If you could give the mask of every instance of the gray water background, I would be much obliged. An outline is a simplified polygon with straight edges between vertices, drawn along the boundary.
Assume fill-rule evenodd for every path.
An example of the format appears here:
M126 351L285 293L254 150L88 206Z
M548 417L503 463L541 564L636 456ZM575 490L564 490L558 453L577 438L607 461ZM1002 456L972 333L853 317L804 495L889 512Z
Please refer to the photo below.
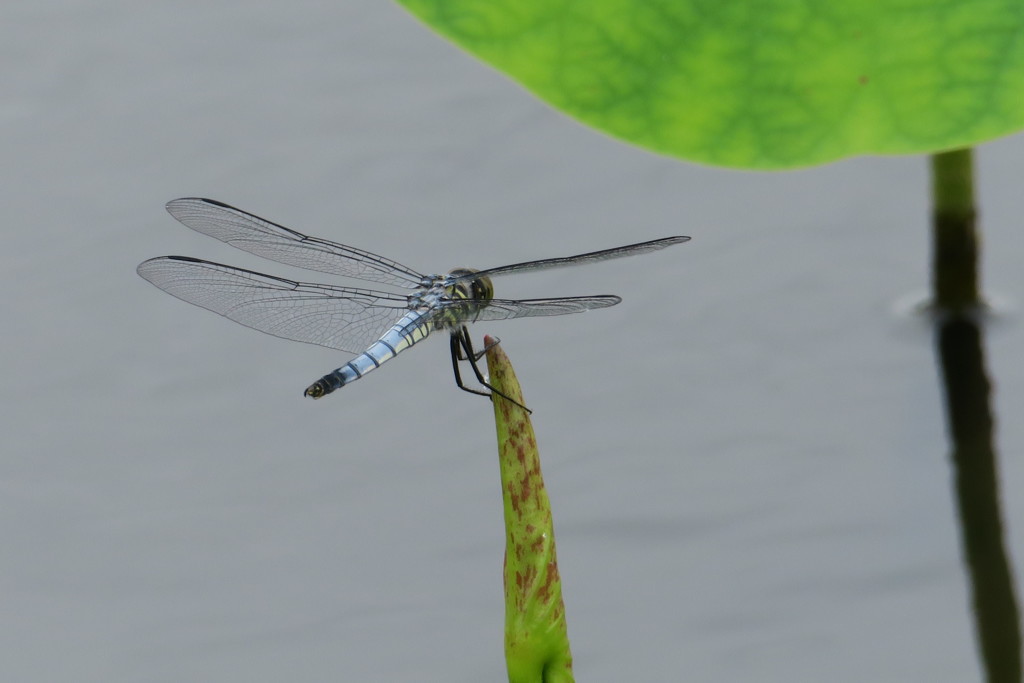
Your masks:
M445 339L429 340L354 386L317 403L301 398L303 387L348 358L340 353L263 336L165 296L134 274L137 262L163 253L198 256L286 276L326 279L259 260L185 229L163 211L165 201L190 194L218 198L305 232L370 249L428 272L568 254L680 233L693 241L643 258L500 280L503 297L619 293L622 305L586 315L477 325L472 332L500 335L531 405L554 511L575 671L579 681L979 681L952 497L941 399L929 327L906 313L928 283L928 181L925 158L863 158L790 173L746 173L685 164L618 143L555 113L497 73L442 41L392 3L91 2L7 0L0 8L0 194L3 198L0 517L0 681L503 681L502 520L490 405L453 387ZM1001 314L985 339L995 395L1007 540L1020 587L1024 510L1022 329L1016 307L1023 291L1024 139L1017 135L979 148L986 291L1001 296Z

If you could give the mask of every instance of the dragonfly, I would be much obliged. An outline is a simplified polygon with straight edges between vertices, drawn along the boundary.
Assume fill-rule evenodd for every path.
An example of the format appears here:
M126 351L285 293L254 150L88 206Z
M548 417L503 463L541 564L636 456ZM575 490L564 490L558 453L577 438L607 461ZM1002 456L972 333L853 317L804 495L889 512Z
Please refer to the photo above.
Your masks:
M394 292L297 281L186 256L164 256L146 260L137 267L138 274L163 291L253 329L285 339L314 344L359 355L308 386L303 395L317 400L365 376L435 331L444 330L450 333L450 351L457 386L464 391L489 396L497 392L488 382L476 363L482 355L474 349L467 325L474 322L577 313L617 305L622 298L612 295L583 296L510 300L495 298L492 277L586 264L653 252L691 239L686 236L675 236L571 256L536 260L480 270L459 267L444 274L423 274L395 261L370 252L298 232L216 200L201 198L180 198L167 203L166 210L183 225L242 250L290 266L386 285L404 291ZM477 380L488 392L465 385L458 362L468 360Z

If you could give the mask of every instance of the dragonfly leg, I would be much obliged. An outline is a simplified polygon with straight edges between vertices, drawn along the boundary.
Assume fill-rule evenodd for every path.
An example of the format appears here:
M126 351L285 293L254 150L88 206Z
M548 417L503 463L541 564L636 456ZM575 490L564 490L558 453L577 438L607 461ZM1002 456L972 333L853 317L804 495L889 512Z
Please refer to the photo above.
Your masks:
M517 405L532 414L531 410L524 405L513 399L506 394L496 389L488 383L478 365L479 359L491 348L501 341L497 339L478 353L474 350L468 329L464 326L451 335L451 344L453 365L457 385L465 391L483 395L490 395L483 392L464 386L458 366L458 360L464 360L468 361L479 383L490 390L491 395L496 394Z
M453 333L450 337L450 344L453 369L456 383L459 388L467 392L489 397L490 393L468 387L464 384L459 367L459 361L466 360L463 356L463 347L461 342L460 333ZM486 384L481 381L482 384Z
M478 361L485 355L487 351L501 343L500 337L493 336L490 341L485 343L483 350L475 353L475 360ZM468 339L468 330L467 332L467 341Z

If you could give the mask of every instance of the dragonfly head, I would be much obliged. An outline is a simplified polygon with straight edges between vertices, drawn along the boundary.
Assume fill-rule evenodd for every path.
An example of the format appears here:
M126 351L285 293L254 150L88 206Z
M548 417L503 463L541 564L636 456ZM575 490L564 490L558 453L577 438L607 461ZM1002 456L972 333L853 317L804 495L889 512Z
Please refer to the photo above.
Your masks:
M490 278L486 276L466 278L448 287L448 294L453 299L489 300L493 298L494 294L493 284ZM466 268L452 269L448 274L448 278L465 278L479 271Z

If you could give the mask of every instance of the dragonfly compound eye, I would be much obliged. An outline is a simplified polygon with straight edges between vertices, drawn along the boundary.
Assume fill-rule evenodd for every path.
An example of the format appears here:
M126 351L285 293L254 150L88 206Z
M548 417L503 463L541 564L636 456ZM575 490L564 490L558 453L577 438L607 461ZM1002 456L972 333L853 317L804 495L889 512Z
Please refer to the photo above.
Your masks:
M472 299L489 300L493 298L494 294L493 285L489 277L483 276L472 281L471 285Z

